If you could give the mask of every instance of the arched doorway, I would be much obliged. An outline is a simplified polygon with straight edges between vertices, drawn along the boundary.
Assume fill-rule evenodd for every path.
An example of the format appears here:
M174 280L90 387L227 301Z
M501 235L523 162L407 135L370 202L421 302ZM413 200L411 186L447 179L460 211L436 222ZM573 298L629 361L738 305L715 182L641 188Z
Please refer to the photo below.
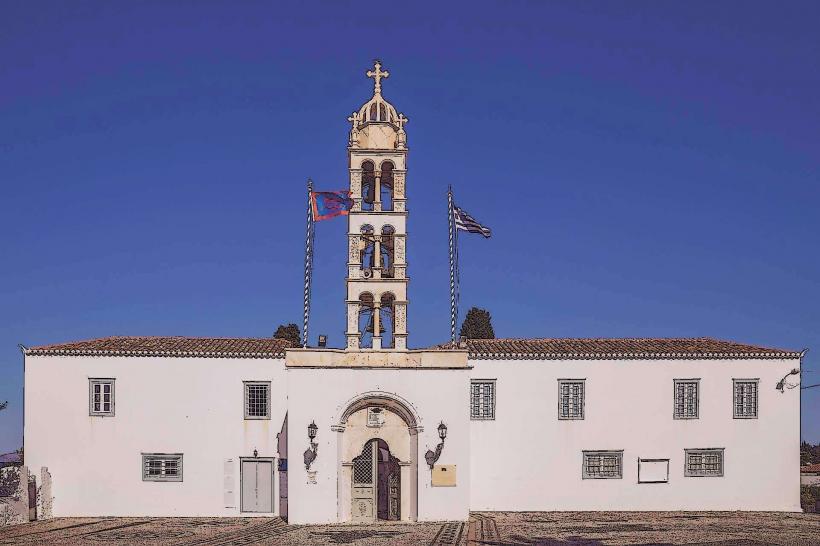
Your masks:
M359 395L340 408L336 423L332 429L339 433L338 450L338 521L371 522L379 519L393 521L416 521L418 510L418 433L423 430L412 405L395 395L381 392L372 392Z
M400 467L398 459L390 453L389 445L382 439L376 438L366 442L360 455L353 459L352 478L352 488L353 494L351 514L353 522L378 520L397 521L401 519L401 482Z

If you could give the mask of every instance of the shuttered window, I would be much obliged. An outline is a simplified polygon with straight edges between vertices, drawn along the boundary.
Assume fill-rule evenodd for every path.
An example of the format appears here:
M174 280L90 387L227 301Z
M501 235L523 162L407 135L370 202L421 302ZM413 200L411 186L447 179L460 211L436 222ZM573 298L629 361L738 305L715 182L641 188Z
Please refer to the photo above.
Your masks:
M89 378L89 415L94 416L114 416L114 388L115 380L112 378Z

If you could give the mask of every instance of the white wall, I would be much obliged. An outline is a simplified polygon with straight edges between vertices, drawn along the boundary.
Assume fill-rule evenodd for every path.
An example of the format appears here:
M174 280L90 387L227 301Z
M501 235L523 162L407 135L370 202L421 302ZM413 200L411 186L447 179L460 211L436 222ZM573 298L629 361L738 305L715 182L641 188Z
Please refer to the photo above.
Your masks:
M625 360L471 361L473 379L497 379L497 405L495 421L471 421L472 476L470 509L474 510L743 510L799 511L799 391L776 392L775 385L791 369L799 367L799 359L783 360ZM557 417L558 378L586 378L586 418L581 421L559 421ZM623 449L623 479L582 479L582 450ZM724 477L684 477L684 448L725 447ZM695 420L673 420L673 378L700 378L700 418ZM733 419L733 378L759 378L759 419ZM637 458L670 458L669 482L664 484L637 484Z
M294 523L327 523L341 520L337 498L340 446L344 433L332 431L330 427L336 424L352 398L362 393L374 391L394 394L410 403L424 429L418 436L418 521L451 520L466 520L469 515L470 467L469 369L289 368L287 374L289 393L289 522ZM439 464L457 464L457 487L431 487L431 474L423 456L428 449L434 450L439 441L437 427L441 420L448 425L448 434ZM309 484L303 463L303 453L308 446L307 427L314 419L319 428L317 436L318 456L311 469L317 471L317 484Z
M25 374L25 447L27 464L38 474L40 466L47 466L53 477L53 516L239 516L239 456L251 456L256 448L260 457L278 457L276 436L280 431L286 411L285 368L283 360L267 359L27 356ZM142 452L183 453L183 482L142 482ZM244 420L243 380L272 381L271 420ZM89 378L115 378L115 417L89 417ZM224 507L224 465L227 458L234 458L234 508ZM278 479L274 491L274 507L278 512Z

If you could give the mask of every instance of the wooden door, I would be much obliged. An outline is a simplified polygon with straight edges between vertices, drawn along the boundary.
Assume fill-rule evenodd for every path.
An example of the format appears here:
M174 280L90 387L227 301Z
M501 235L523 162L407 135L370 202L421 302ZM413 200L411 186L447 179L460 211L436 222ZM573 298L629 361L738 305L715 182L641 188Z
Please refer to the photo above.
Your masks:
M377 441L371 440L365 444L361 455L353 459L352 478L351 514L353 522L373 522L376 518L376 489L377 467Z
M242 487L241 512L254 512L271 513L273 504L273 460L243 459L241 465L241 477Z

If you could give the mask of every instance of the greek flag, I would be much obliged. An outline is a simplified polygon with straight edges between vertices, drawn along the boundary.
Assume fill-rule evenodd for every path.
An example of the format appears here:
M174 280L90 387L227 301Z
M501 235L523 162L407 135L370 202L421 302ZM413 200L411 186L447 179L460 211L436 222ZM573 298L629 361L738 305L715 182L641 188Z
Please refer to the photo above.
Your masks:
M453 212L455 225L456 229L473 233L479 233L488 239L491 235L491 229L482 225L470 215L458 207L454 207Z

